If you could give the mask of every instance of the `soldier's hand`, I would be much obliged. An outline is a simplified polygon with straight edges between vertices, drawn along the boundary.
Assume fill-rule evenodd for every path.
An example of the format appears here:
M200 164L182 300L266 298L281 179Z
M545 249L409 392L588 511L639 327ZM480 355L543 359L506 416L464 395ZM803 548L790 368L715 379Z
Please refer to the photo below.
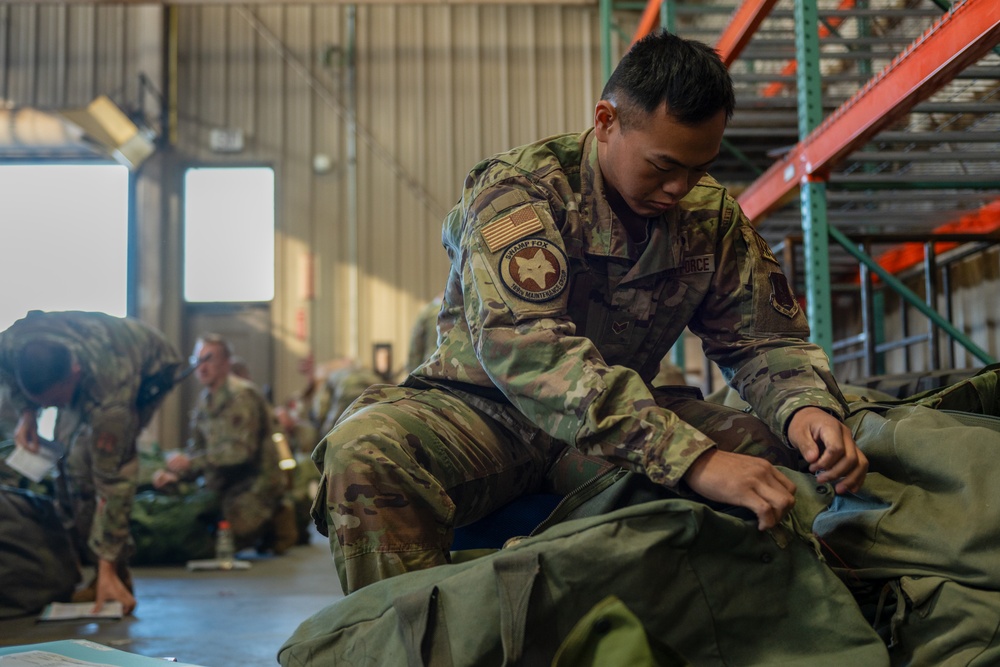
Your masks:
M170 472L177 473L185 473L191 466L191 460L186 454L179 452L170 452L167 457L166 462L166 467Z
M849 428L836 417L823 410L813 407L807 407L796 411L790 421L787 435L790 443L797 448L808 463L810 472L819 473L816 480L821 483L834 482L837 494L857 491L864 481L869 465L866 457L857 446Z
M158 490L162 489L168 485L178 483L179 479L178 475L172 472L163 469L159 469L154 472L151 480L154 488Z
M26 410L20 416L14 435L14 440L16 445L34 453L39 451L40 443L37 432L37 417L34 411Z
M795 484L781 473L769 462L763 459L714 449L710 449L697 458L685 474L684 479L692 490L710 500L749 509L757 516L759 530L766 530L775 527L795 504Z

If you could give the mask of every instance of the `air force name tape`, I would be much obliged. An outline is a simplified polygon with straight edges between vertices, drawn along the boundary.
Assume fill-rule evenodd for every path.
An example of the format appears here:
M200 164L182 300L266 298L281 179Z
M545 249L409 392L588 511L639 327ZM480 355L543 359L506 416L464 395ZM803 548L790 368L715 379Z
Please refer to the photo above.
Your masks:
M707 254L705 255L685 257L681 268L681 273L685 275L699 273L713 273L715 270L715 255Z
M532 302L542 302L555 298L564 290L568 282L568 262L565 254L558 246L543 238L529 238L517 242L506 249L500 257L499 268L501 281L510 292L524 300Z

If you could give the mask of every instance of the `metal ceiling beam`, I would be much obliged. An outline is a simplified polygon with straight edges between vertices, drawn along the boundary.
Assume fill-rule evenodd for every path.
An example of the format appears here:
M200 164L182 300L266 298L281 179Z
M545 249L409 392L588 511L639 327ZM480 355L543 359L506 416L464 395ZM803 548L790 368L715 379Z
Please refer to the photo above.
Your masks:
M731 66L749 42L760 25L769 14L778 0L744 0L733 13L727 26L717 41L715 47L727 67Z
M830 186L842 190L856 191L875 190L944 190L969 189L973 190L1000 191L1000 179L994 178L986 180L980 180L970 177L958 177L945 176L937 177L926 176L922 178L934 180L908 180L896 178L880 178L864 179L834 178L829 182Z
M896 228L918 229L928 233L948 220L957 216L974 213L975 209L957 209L920 212L908 211L904 212L887 209L869 211L853 210L844 211L832 207L829 212L830 220L834 223L832 227L842 229L850 227L869 227L876 226L880 229L885 230ZM797 231L801 231L801 217L796 210L774 216L774 221Z
M791 191L810 178L823 178L838 161L860 147L893 121L906 114L918 103L938 90L954 77L955 73L976 62L1000 41L1000 3L995 0L966 0L940 19L878 75L796 146L786 157L775 164L740 195L739 202L750 219L759 222Z
M890 191L879 191L877 197L866 196L860 188L844 188L831 181L828 196L830 200L843 204L849 203L866 206L870 204L880 205L890 201L903 203L907 208L918 207L925 211L928 204L934 204L938 209L955 207L968 202L981 202L994 199L1000 194L1000 186L992 191L944 189L922 191L918 200L914 196L913 191L904 188Z
M980 130L974 129L962 131L920 131L916 132L900 131L890 131L879 133L877 139L879 143L931 143L935 144L942 143L967 143L990 142L1000 142L1000 131L990 130Z
M169 6L235 5L239 6L258 5L281 6L316 5L382 5L405 6L434 5L538 5L540 0L60 0L59 4L68 5L148 6L152 5ZM597 0L545 0L545 5L597 6ZM0 5L19 5L30 4L22 0L0 0Z

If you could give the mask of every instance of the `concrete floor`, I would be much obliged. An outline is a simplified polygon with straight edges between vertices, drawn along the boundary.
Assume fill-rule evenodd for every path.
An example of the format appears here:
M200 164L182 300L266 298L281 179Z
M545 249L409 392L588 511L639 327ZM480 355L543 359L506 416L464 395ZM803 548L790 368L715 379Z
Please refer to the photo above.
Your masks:
M260 557L253 560L250 570L189 572L183 567L143 567L132 569L138 605L134 614L124 619L93 622L64 621L37 623L34 616L0 620L0 646L24 645L67 639L85 639L124 651L152 657L173 657L180 662L209 667L260 667L277 665L276 652L306 617L343 597L326 538L314 532L308 545L296 546L281 557Z

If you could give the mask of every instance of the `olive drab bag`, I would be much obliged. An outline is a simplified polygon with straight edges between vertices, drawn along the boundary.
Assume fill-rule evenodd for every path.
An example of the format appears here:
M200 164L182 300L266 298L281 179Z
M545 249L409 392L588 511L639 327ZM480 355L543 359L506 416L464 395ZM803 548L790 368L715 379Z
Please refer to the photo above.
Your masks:
M136 494L130 518L130 531L135 544L135 552L130 562L135 565L151 565L182 564L189 560L205 559L214 556L215 530L220 511L216 495L207 490L199 488L185 493L169 494L144 489Z
M612 655L609 641L650 643L670 651L640 651L655 664L797 665L992 666L1000 664L1000 379L997 364L953 385L897 400L863 398L852 403L847 423L872 467L859 493L839 496L810 476L783 470L797 485L796 504L780 529L759 534L754 525L724 510L681 499L648 500L651 482L628 472L591 496L567 497L574 510L544 523L534 536L480 559L403 575L371 586L307 618L277 656L285 667L312 664L363 664L366 658L410 665L535 664L562 667L577 656ZM594 635L599 627L626 627L634 616L645 631ZM813 536L822 545L823 561L807 546ZM587 513L640 503L593 516Z
M640 621L617 596L610 595L592 608L574 627L560 646L552 662L552 667L603 667L621 665L631 667L690 667L690 663L670 648L647 634Z
M279 650L278 659L283 666L373 664L423 666L573 664L573 656L616 655L621 650L645 657L650 665L788 665L877 667L889 664L885 645L864 618L846 586L819 558L815 544L791 516L775 530L760 533L753 522L683 498L665 498L559 522L506 548L466 562L407 573L371 585L332 604L305 620ZM608 498L638 500L643 478L627 473L606 476L614 482L573 510L580 513ZM811 503L827 504L816 491L801 504L815 514ZM601 628L622 628L631 617L630 630L595 637ZM807 475L794 477L800 485L816 486ZM641 646L612 646L609 642L636 643ZM588 613L596 622L588 627Z
M887 639L892 665L936 666L1000 666L1000 420L997 366L990 366L968 379L898 401L854 402L847 423L870 462L869 475L858 494L837 497L829 508L818 512L811 526L831 553L827 559L865 608L873 611L869 618Z
M69 534L64 527L51 497L5 485L0 485L0 619L40 612L48 603L55 601L68 601L81 578L80 570Z

